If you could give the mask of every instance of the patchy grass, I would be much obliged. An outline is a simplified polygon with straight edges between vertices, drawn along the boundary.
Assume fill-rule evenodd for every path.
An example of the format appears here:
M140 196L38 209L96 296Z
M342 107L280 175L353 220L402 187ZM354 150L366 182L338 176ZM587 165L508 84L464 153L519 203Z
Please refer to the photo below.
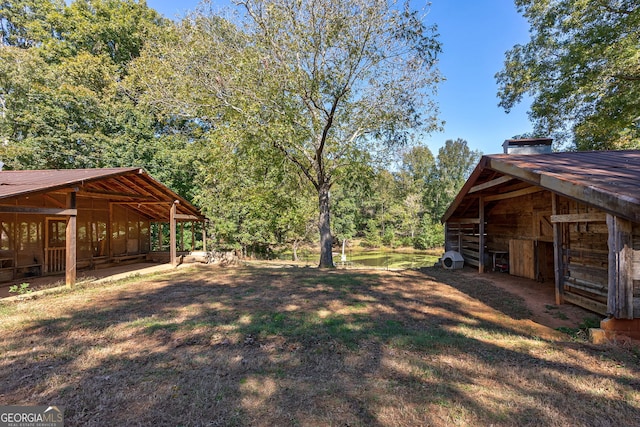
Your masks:
M640 352L634 348L598 347L532 322L523 300L485 282L438 269L396 272L326 271L304 268L242 268L225 270L201 266L191 270L100 286L86 285L77 290L21 301L0 303L0 318L3 328L0 344L0 401L4 404L55 404L65 406L67 425L182 425L327 426L572 425L635 425L640 417Z

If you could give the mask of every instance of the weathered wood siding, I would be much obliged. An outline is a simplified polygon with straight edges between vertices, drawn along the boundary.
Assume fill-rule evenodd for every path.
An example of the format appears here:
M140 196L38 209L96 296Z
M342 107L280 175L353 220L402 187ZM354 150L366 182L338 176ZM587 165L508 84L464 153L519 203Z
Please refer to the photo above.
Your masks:
M527 240L511 239L509 242L509 271L512 275L532 279L536 279L536 266L534 242L533 240Z
M460 220L460 222L454 221L447 223L445 246L446 250L453 250L459 252L464 258L466 264L478 267L479 263L479 243L480 241L479 220Z
M634 222L632 231L633 243L633 265L632 270L633 290L634 318L640 318L640 224Z
M62 216L51 216L39 214L9 213L0 213L0 281L40 275L49 272L64 272L65 254L64 243L66 218ZM123 206L111 204L106 199L83 197L77 197L77 207L78 211L76 230L77 253L76 263L78 268L86 268L98 263L107 262L114 256L145 254L150 252L150 224L148 220ZM45 208L61 208L66 205L65 194L52 193L4 199L2 205L9 205ZM63 245L56 245L57 240L61 241ZM61 222L62 226L50 223Z
M551 196L549 192L539 192L496 202L488 203L485 209L486 220L487 248L490 250L508 251L510 240L528 240L553 241L553 229L550 221L551 211Z
M563 278L565 295L565 300L603 314L607 313L608 277L608 258L609 254L608 239L608 229L604 213L596 209L566 198L560 198L558 209L560 215L565 215L565 221L561 223L562 237L562 251L565 269ZM602 218L596 221L591 218Z

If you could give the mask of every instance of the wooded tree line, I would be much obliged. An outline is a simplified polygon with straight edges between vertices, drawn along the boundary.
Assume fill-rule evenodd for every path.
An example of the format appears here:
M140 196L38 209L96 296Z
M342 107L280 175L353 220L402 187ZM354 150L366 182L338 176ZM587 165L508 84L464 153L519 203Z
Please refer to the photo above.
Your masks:
M203 208L221 245L244 247L299 243L320 238L323 266L331 266L331 243L360 236L368 244L435 246L443 239L439 219L475 164L479 153L471 152L464 140L447 141L436 155L420 145L421 136L442 127L433 96L441 78L436 67L440 48L435 28L408 4L376 0L322 0L318 1L260 0L236 1L237 13L219 14L205 4L179 21L166 20L140 0L18 0L0 2L0 159L11 169L143 166L151 174ZM568 132L578 148L638 147L638 9L633 2L597 2L606 14L588 13L581 3L567 0L555 2L517 1L533 28L531 44L509 51L504 71L498 75L502 105L509 109L526 93L538 95L532 114L540 133ZM615 55L602 47L607 40L620 46ZM547 79L542 64L553 69L557 79ZM569 80L570 70L583 70L580 80ZM594 31L579 33L585 24ZM565 33L572 24L576 31Z

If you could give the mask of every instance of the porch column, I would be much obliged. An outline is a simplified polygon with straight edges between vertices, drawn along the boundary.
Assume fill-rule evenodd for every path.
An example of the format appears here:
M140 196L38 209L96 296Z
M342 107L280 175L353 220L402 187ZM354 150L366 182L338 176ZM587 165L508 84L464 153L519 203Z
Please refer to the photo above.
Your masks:
M484 199L481 195L479 198L479 273L484 273L485 271L485 216L485 212Z
M176 200L172 205L170 211L170 255L171 265L175 267L177 265L176 246L177 242L176 235L176 220L175 218L178 201Z
M609 248L608 267L608 291L607 314L613 315L617 319L634 319L633 292L633 256L632 233L632 223L624 219L608 214L606 219L608 230L608 244Z
M193 221L191 221L191 250L192 252L195 251L195 222Z
M162 252L163 250L163 224L160 222L156 222L157 232L157 238L158 252Z
M66 286L71 288L75 285L76 279L77 235L77 215L70 215L67 217L66 232L66 257L65 278ZM76 209L76 191L67 194L66 201L67 209Z
M562 231L563 223L554 222L552 223L553 231L554 265L555 291L555 300L557 305L564 303L564 270L562 249L563 245L562 238ZM552 192L552 215L558 215L558 210L559 196Z

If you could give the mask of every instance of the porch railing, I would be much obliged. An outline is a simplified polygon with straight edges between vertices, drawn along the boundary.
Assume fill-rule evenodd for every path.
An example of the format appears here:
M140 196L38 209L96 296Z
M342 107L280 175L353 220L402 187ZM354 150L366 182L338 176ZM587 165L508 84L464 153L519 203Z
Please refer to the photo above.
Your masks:
M46 259L45 257L46 273L52 273L61 272L65 270L66 253L66 249L63 247L60 248L46 248L45 253Z

